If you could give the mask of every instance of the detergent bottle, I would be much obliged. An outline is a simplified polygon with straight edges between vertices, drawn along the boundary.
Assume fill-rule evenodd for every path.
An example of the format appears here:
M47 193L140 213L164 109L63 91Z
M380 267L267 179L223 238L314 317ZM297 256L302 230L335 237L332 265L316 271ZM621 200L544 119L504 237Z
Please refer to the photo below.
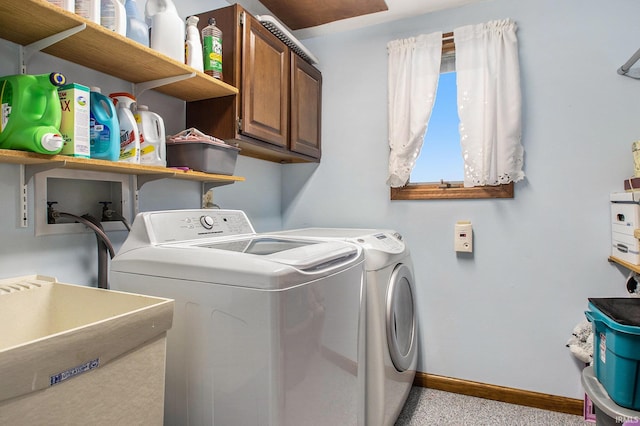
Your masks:
M73 0L48 0L48 2L57 6L61 7L66 10L73 13L75 12L75 1Z
M118 162L140 163L140 137L138 127L132 111L132 107L135 103L135 99L131 94L122 92L109 94L116 107L117 114L120 130L120 153Z
M178 14L174 4L171 0L148 0L145 6L145 15L147 22L151 27L150 34L150 47L181 63L184 63L184 48L185 24Z
M116 109L114 104L111 99L102 93L100 87L91 87L90 92L90 158L112 161L118 161L120 156L120 128Z
M100 25L101 21L100 15L101 9L100 0L75 0L75 13L80 16L86 19L94 22Z
M147 47L149 47L149 27L139 16L137 5L135 0L126 0L125 4L127 23L126 37L127 37L142 44Z
M198 32L197 24L199 21L199 17L195 16L189 16L187 20L185 48L185 63L198 71L203 72L203 49L199 30Z
M134 116L136 120L140 134L140 163L148 165L166 166L166 146L165 127L162 117L155 113L150 111L146 105L138 105Z
M0 77L0 148L30 151L45 154L58 154L63 146L64 140L59 130L62 112L57 89L67 81L61 73L51 73L39 75L16 75Z
M110 30L114 31L123 36L126 36L127 30L127 20L125 7L120 0L101 0L101 8L100 17L102 26Z

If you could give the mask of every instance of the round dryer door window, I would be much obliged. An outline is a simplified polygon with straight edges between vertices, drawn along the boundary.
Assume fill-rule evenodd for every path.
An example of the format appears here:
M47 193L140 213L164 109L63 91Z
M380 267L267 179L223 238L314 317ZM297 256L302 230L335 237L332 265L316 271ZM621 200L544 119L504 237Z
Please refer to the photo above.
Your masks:
M414 358L416 347L415 341L416 337L413 285L413 276L409 267L404 264L398 264L394 270L391 276L387 291L386 306L387 339L391 359L396 369L401 372L409 369Z

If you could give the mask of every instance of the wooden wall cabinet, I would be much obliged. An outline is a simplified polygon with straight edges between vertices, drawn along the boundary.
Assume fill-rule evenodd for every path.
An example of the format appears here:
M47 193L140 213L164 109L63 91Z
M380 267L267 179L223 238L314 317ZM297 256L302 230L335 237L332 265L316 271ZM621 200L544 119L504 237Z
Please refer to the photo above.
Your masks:
M186 125L225 140L234 140L241 148L240 154L275 162L319 162L321 154L321 101L322 77L319 71L296 54L239 5L227 7L199 14L199 30L207 26L210 18L215 18L217 27L223 32L223 81L239 89L239 95L187 103Z

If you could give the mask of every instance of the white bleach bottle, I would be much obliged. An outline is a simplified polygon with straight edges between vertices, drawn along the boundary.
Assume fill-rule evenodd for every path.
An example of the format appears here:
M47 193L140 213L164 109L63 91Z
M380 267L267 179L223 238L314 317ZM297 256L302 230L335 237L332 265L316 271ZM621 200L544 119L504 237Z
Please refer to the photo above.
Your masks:
M166 166L166 142L164 121L161 116L156 113L149 111L148 107L144 105L138 105L134 116L138 126L140 137L140 163L148 165Z
M185 63L198 71L203 72L203 51L202 42L200 38L200 33L197 26L200 17L194 16L189 16L186 21L187 24L186 29L185 54Z
M117 92L109 95L116 107L117 116L120 126L120 151L119 162L136 163L140 163L140 136L138 127L131 107L137 102L131 94L123 92Z
M174 4L171 0L148 0L145 7L145 16L147 24L150 26L150 47L181 63L184 63L184 48L185 26L184 22L178 14Z

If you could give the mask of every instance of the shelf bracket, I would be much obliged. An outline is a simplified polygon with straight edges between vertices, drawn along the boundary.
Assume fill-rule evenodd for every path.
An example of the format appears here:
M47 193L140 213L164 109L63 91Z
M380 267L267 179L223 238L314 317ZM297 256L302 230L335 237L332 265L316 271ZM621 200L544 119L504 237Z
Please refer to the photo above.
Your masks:
M145 183L161 179L170 178L176 175L173 173L159 173L157 174L142 174L134 175L135 181L134 202L134 216L138 214L139 210L139 192L142 187Z
M137 175L136 183L136 187L138 191L140 190L145 183L156 180L168 178L172 178L176 174L166 173L159 173L157 174L143 174Z
M203 194L214 188L231 184L235 183L235 181L222 181L218 182L210 181L204 181L206 182L202 182Z
M34 53L38 52L83 30L86 28L86 24L84 23L77 26L37 41L25 46L20 46L20 58L21 74L26 74L26 63Z
M64 160L59 161L53 161L46 163L30 165L25 165L24 172L24 180L26 185L30 181L33 176L41 172L53 169L65 167L67 162Z
M53 161L49 163L30 165L20 165L20 192L19 196L20 216L20 227L24 228L28 227L28 182L38 173L52 169L63 167L66 165L66 161Z
M197 73L193 72L192 73L153 80L141 83L134 84L134 95L137 99L144 91L171 84L180 81L195 77Z

